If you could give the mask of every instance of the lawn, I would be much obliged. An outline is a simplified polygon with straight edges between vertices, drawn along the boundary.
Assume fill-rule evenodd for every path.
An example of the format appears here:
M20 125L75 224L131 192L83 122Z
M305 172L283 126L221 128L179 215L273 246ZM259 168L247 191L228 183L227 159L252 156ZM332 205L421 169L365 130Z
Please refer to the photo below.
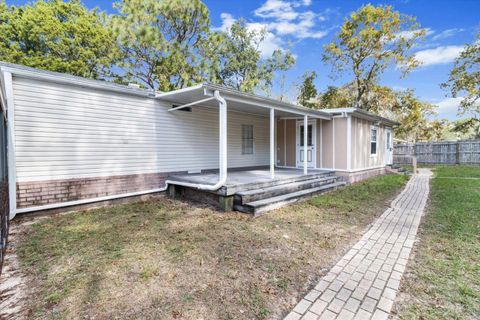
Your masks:
M417 245L415 259L408 266L406 279L403 283L396 308L401 319L480 319L480 167L470 166L454 166L452 167L437 167L434 171L434 177L431 183L431 192L429 208L423 222L420 235L421 242Z
M27 302L33 318L48 319L249 319L280 318L306 293L345 250L357 240L374 218L383 212L391 199L401 190L407 179L404 175L387 175L372 179L274 211L255 219L240 213L222 214L202 205L177 201L165 198L51 217L21 228L18 253L23 271L27 275L30 290Z

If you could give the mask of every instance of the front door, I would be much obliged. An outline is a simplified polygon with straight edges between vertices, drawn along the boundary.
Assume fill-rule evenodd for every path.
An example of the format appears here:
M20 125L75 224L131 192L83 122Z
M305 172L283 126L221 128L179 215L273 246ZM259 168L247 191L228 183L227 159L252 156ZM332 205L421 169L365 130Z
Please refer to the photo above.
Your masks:
M304 121L297 121L296 140L296 159L297 167L303 167L304 163L304 158L306 155L307 161L307 166L310 168L316 168L316 154L315 150L316 140L316 121L314 120L308 122L307 131L307 138L306 151L304 145Z
M387 129L386 132L386 148L385 155L386 159L385 160L387 165L392 164L393 162L393 140L392 133L390 129Z

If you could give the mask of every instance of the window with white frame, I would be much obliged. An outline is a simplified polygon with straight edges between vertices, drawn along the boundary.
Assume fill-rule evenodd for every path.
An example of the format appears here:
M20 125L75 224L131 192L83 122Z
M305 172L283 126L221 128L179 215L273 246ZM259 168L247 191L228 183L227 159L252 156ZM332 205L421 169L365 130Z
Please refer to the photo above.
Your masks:
M242 125L242 154L254 154L254 142L253 129L253 125Z
M375 156L377 153L377 144L378 132L378 128L373 126L371 127L370 146L370 154L371 156Z

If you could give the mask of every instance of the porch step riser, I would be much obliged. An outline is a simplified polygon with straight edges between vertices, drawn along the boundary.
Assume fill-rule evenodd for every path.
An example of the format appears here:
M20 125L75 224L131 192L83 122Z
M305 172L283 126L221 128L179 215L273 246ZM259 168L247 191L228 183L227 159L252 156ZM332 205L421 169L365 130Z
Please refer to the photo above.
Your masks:
M270 198L265 199L248 203L243 205L239 204L234 205L235 210L253 214L254 216L258 216L264 213L298 201L319 194L335 190L340 187L342 187L347 183L343 182L337 182L325 185L320 187L308 189L297 192L292 193Z
M327 178L324 178L304 181L300 182L292 183L288 185L283 185L260 189L241 192L235 194L235 203L243 205L247 203L273 197L296 192L303 190L315 188L325 185L337 182L338 177L331 177Z
M328 172L330 173L325 173L311 174L294 177L286 179L268 181L250 184L234 186L232 187L223 187L218 190L217 194L229 195L233 195L240 192L261 189L266 188L288 184L307 181L322 178L334 177L334 172Z

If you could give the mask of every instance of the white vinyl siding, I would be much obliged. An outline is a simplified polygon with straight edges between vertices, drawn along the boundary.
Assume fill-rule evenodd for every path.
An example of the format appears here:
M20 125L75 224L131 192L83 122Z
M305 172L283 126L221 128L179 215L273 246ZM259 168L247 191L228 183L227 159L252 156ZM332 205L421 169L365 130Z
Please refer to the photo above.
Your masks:
M27 181L60 179L161 172L169 172L218 168L218 108L193 107L191 112L168 112L169 105L153 99L106 91L14 77L14 84L17 176L19 182ZM228 111L228 167L268 165L269 160L269 127L268 118ZM242 123L250 123L256 127L256 154L241 155L241 127Z

